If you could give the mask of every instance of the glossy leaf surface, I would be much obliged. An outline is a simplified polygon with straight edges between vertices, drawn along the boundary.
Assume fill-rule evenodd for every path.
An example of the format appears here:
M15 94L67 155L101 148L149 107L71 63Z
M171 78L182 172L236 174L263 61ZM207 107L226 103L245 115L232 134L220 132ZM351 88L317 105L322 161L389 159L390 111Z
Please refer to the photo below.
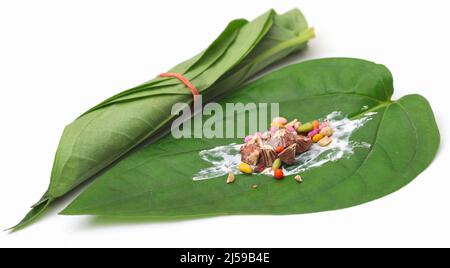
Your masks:
M321 59L290 66L266 76L224 98L220 103L263 103L280 102L281 115L306 121L322 117L334 111L339 111L352 118L358 118L368 111L377 113L374 118L352 135L351 140L369 143L371 148L357 148L354 155L306 172L302 176L304 181L301 185L290 176L279 182L268 176L237 176L234 184L225 184L226 177L202 181L193 181L192 177L201 169L211 166L199 157L199 151L242 141L237 139L175 139L170 135L142 149L117 165L99 178L66 209L62 214L73 215L83 214L112 216L183 217L213 215L246 214L288 214L307 213L339 209L357 205L379 198L398 190L409 183L431 163L439 146L439 134L432 111L427 101L419 95L409 95L392 102L393 82L391 74L384 66L357 59ZM252 185L258 185L258 189L253 189ZM369 110L361 111L364 106Z

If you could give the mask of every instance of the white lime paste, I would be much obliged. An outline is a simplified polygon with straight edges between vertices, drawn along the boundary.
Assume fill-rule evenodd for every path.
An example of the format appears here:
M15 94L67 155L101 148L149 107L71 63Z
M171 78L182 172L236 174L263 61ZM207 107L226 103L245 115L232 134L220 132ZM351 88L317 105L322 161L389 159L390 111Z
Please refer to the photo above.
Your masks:
M309 151L297 156L294 164L283 168L284 172L286 176L299 174L308 170L319 167L329 162L334 162L340 159L350 157L354 152L354 148L370 148L370 144L363 142L359 142L351 141L350 138L353 133L371 119L376 113L367 113L363 116L357 119L353 120L343 116L341 112L335 111L326 116L325 120L328 120L330 125L334 131L332 138L333 142L326 147L322 147L317 144L313 144ZM243 144L231 144L229 145L221 146L208 150L201 151L199 154L202 159L212 164L214 166L199 171L192 179L196 181L211 179L224 176L231 172L235 174L240 174L238 167L241 162L240 148ZM261 175L272 175L272 170L268 168Z

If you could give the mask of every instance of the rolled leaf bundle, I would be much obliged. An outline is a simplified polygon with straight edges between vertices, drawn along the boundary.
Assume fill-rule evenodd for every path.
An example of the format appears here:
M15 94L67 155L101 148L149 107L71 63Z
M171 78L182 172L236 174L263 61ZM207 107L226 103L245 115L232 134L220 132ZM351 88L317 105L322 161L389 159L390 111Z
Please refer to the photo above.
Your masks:
M138 145L158 134L162 128L174 120L176 116L171 114L172 105L179 102L190 104L194 101L191 92L175 78L167 77L157 77L157 78L113 96L86 112L65 128L55 157L49 188L40 201L33 206L31 211L15 228L23 227L38 216L55 200L63 196L82 183L104 170ZM314 37L314 31L310 28L301 12L296 9L281 15L272 10L267 12L251 22L241 19L232 21L214 42L205 51L175 67L168 72L180 74L191 82L206 101L213 99L237 88L261 70L293 53L305 48L308 40Z

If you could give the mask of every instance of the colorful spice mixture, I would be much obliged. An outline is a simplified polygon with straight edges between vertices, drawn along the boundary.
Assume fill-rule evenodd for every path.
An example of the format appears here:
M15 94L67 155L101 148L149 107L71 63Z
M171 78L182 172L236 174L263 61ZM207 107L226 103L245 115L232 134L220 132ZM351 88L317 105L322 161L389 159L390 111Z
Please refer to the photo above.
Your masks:
M275 179L280 180L284 178L283 165L293 165L297 155L307 152L311 147L313 142L323 147L328 146L332 141L333 129L329 126L328 121L320 122L317 120L303 124L297 119L288 122L287 118L279 117L273 119L270 130L264 133L258 132L245 138L245 143L240 149L242 163L239 165L239 169L242 173L249 174L267 172L272 172Z

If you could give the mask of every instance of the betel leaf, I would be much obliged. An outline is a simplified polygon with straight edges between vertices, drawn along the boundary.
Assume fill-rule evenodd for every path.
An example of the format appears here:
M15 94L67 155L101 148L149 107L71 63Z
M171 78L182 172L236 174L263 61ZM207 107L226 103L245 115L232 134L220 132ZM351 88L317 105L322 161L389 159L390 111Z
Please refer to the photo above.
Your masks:
M279 181L267 176L256 176L238 175L234 184L228 185L225 177L201 181L192 181L193 174L211 165L199 158L199 151L242 141L237 139L176 139L169 135L155 143L143 148L104 174L93 183L63 211L64 215L136 216L157 217L183 217L240 214L287 214L308 213L346 208L374 200L396 191L409 183L431 163L438 149L440 138L432 111L427 101L419 95L408 95L396 101L390 100L393 93L393 82L391 74L384 66L358 59L339 58L314 60L287 67L266 76L237 91L220 101L221 105L228 103L266 103L279 102L281 114L289 118L300 118L305 121L320 118L334 111L340 111L351 118L357 118L370 111L377 114L353 134L350 140L368 143L369 147L356 148L354 155L302 173L304 183L298 184L292 176ZM251 185L259 185L255 190Z
M55 200L65 195L83 182L94 177L122 158L133 149L150 139L154 139L176 117L171 111L173 104L180 102L191 104L193 99L190 91L175 78L155 78L143 84L118 94L90 109L65 128L55 158L48 189L40 201L33 206L32 210L14 229L21 228L39 216ZM242 19L231 22L220 36L205 50L193 58L182 63L170 70L186 77L194 85L207 101L232 91L239 87L258 72L292 53L305 48L308 40L314 37L314 30L309 28L305 19L298 9L281 15L271 10L250 22Z

